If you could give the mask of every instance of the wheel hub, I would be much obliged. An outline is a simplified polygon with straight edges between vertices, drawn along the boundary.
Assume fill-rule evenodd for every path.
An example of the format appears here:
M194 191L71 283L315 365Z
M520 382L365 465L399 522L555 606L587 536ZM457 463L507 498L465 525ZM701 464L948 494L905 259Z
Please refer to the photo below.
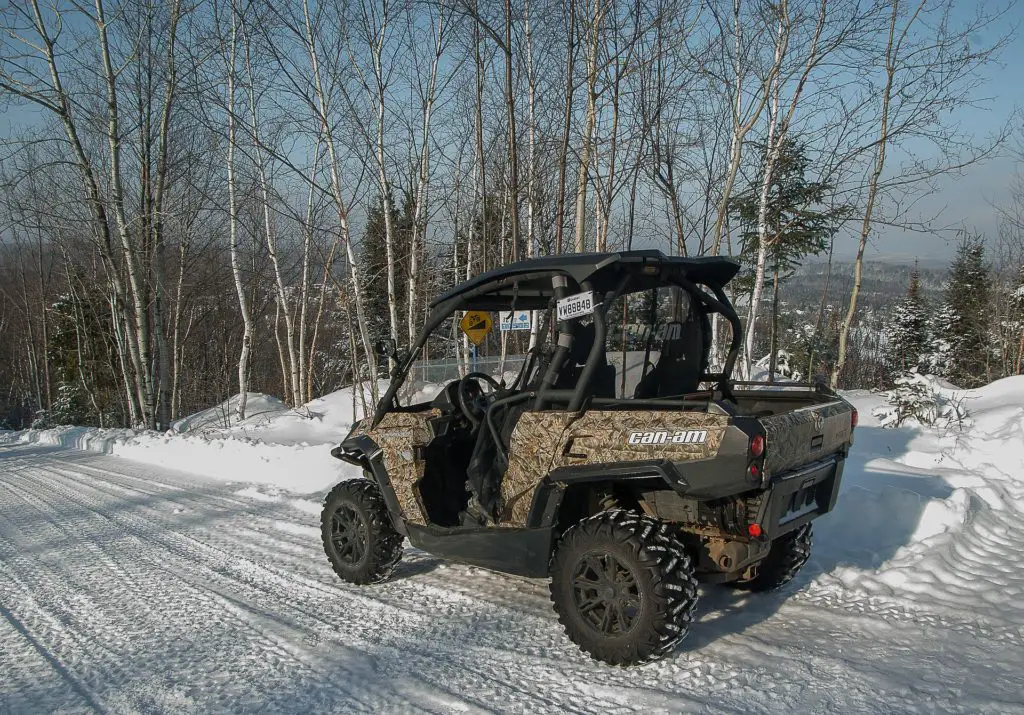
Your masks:
M350 504L341 504L332 516L331 521L332 530L331 537L339 559L346 563L353 565L359 564L367 553L368 531L366 524L359 512Z
M632 570L613 555L606 552L592 553L582 556L574 569L573 584L573 599L579 615L589 627L606 636L618 636L626 633L635 625L641 610L642 598L636 577Z

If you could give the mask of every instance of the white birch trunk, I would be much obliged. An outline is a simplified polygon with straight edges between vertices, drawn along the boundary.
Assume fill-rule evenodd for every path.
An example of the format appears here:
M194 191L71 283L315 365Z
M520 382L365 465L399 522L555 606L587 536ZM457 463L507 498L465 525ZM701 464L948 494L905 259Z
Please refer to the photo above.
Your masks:
M528 93L528 149L529 153L527 186L528 193L527 216L527 257L532 258L536 255L537 245L535 234L535 227L537 207L537 139L536 104L537 82L534 64L532 36L530 17L530 0L524 0L523 8L525 29ZM539 337L539 311L531 310L530 314L531 326L527 350L532 350L536 347Z
M372 90L366 85L369 98L375 109L375 127L374 158L376 163L378 183L383 207L385 231L385 249L387 265L386 276L386 286L388 302L389 336L398 343L399 329L397 270L398 259L394 223L395 208L387 169L385 131L387 95L388 88L383 65L383 52L390 20L390 5L388 0L382 0L379 4L381 19L380 26L371 26L369 17L376 17L376 13L365 13L367 34L370 39L375 86ZM394 368L394 360L389 357L389 367Z
M136 364L137 374L137 388L145 422L148 428L155 428L156 414L155 396L151 366L148 307L145 299L138 254L130 232L124 206L124 196L121 165L121 141L117 97L116 78L109 49L106 20L102 0L95 0L97 34L107 96L107 124L106 135L109 152L111 200L115 216L115 223L120 241L133 305L132 321L129 327L129 347L133 349L133 360Z
M271 197L270 184L267 174L260 129L259 108L255 92L255 77L252 69L249 40L246 36L245 61L248 80L248 94L250 118L250 133L253 140L261 203L261 210L264 236L273 269L277 300L285 326L285 347L287 354L287 368L285 373L293 406L298 406L302 393L299 376L301 362L296 346L296 327L292 312L289 307L288 290L285 283L278 252L276 232L271 212Z
M315 192L315 184L310 182L307 200L306 215L303 230L302 264L299 295L298 359L299 365L299 395L297 402L308 401L311 397L308 384L308 371L306 358L308 325L307 325L311 251L312 229ZM321 143L318 135L314 156L314 160L311 173L314 177L317 173L321 152Z
M588 89L586 114L584 131L580 154L580 164L578 176L575 215L575 252L582 252L586 251L586 200L589 166L592 149L592 144L596 121L596 106L597 56L599 48L599 33L604 11L601 0L595 0L594 9L587 55L587 85Z
M899 2L893 0L886 52L886 82L882 95L882 102L877 151L873 168L869 178L865 212L861 227L854 269L854 281L849 304L839 331L837 360L830 378L831 388L836 389L846 363L849 335L856 312L862 281L864 252L872 226L873 213L877 197L880 179L885 166L887 145L889 140L889 109L895 74L896 50L895 33Z
M426 237L426 216L429 203L430 173L430 127L436 95L436 91L440 60L443 54L443 44L446 27L443 11L439 11L437 31L426 94L423 101L420 156L418 162L417 183L414 195L414 201L408 284L408 309L407 313L408 345L412 346L417 336L417 315L419 260L420 248Z
M769 108L769 129L759 202L757 229L758 235L758 255L746 335L744 367L749 378L753 357L752 352L756 328L756 320L764 285L767 255L778 239L777 235L768 236L767 213L770 189L781 150L803 91L812 72L822 59L819 49L819 41L826 21L828 0L821 0L819 15L802 73L794 89L784 116L779 116L782 79L782 64L788 51L792 25L789 13L788 0L782 0L777 7L779 27L776 42L775 59L768 82Z
M229 247L231 268L243 326L242 344L240 350L237 371L239 398L236 410L239 421L246 418L249 367L253 330L253 326L239 260L238 223L238 205L235 174L235 155L237 144L237 130L235 116L236 61L237 39L237 19L234 6L232 9L232 21L227 73L227 118L228 140L226 170L227 176L229 223Z
M760 299L763 292L767 255L770 247L768 234L767 213L770 190L781 143L779 135L778 119L780 95L780 74L788 43L788 17L784 20L785 14L788 10L786 0L782 1L779 8L780 13L777 38L775 45L775 56L767 91L770 96L770 103L765 157L759 195L759 206L757 223L758 249L754 283L749 307L744 359L744 376L749 379L754 359L753 353Z
M329 109L321 75L318 55L309 10L308 0L303 0L304 23L306 35L306 49L309 55L313 71L313 87L319 120L322 124L325 145L328 153L332 196L338 213L339 229L339 237L345 248L356 311L356 318L366 362L369 368L371 396L375 404L379 398L376 356L368 331L360 279L349 229L347 203L344 198L333 131L329 121Z

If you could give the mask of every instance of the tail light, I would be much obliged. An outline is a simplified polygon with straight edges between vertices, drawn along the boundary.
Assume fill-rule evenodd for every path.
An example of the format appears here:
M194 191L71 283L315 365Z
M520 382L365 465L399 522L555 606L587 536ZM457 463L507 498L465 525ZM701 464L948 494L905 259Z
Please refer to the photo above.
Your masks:
M759 457L764 454L765 444L765 440L763 435L758 434L753 437L750 443L750 452L755 457Z
M851 431L857 427L859 418L857 409L853 408L851 415Z

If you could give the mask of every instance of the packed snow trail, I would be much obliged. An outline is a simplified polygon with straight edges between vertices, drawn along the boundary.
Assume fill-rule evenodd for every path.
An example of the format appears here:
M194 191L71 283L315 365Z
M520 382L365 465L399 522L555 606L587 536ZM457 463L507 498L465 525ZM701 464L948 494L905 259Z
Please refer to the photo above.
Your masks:
M563 635L550 606L546 583L446 563L409 547L393 581L376 587L354 587L337 580L322 554L317 500L275 487L220 481L115 457L35 444L0 445L0 712L79 711L150 712L268 711L313 712L624 712L636 710L718 712L1024 712L1024 543L1017 534L1024 515L1021 447L1024 425L1022 401L978 411L978 435L969 441L926 431L877 429L863 397L856 401L863 417L836 511L818 521L812 559L794 582L777 594L751 595L711 586L702 589L697 623L673 657L641 668L617 669L588 660Z

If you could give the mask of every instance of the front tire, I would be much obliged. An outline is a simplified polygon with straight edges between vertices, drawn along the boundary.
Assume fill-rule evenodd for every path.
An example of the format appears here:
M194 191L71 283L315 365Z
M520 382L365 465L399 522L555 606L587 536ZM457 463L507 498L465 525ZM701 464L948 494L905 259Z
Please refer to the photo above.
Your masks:
M385 503L377 485L368 479L354 479L338 483L325 499L321 519L321 532L325 552L333 569L343 580L355 584L373 584L383 582L389 577L402 556L403 537L395 530Z
M779 588L792 580L808 560L812 543L812 531L811 524L807 524L773 541L768 554L758 567L757 575L751 579L728 584L739 589L755 592L764 592Z
M691 560L680 543L671 535L668 525L643 515L614 508L585 519L569 529L561 539L551 565L551 596L560 621L570 639L593 658L614 665L632 665L657 659L669 654L686 635L697 603L697 585Z

